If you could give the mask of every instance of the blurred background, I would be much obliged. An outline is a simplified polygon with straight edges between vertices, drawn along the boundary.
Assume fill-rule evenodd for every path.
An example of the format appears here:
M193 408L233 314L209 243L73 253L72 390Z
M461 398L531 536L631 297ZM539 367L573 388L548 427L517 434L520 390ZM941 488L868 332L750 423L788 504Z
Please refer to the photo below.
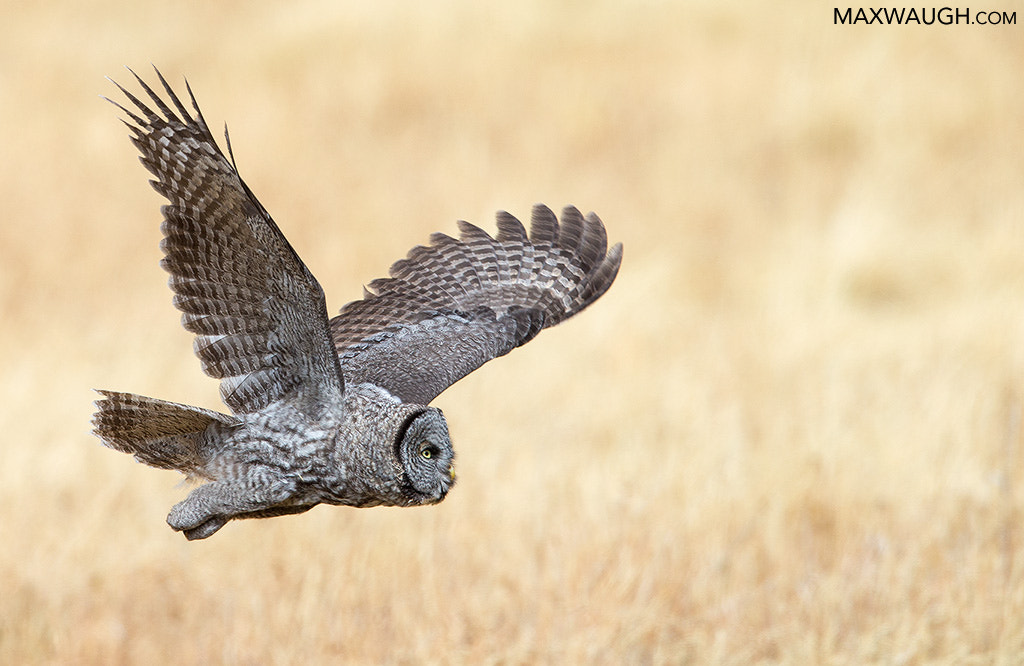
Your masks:
M489 6L464 1L347 3L254 1L202 4L19 2L6 6L0 40L0 364L0 663L723 663L1019 663L1024 649L1024 434L1024 83L1022 26L840 26L821 2L523 2ZM233 523L208 541L189 543L165 525L166 511L188 491L175 473L148 469L89 435L94 388L125 390L221 410L216 382L202 375L159 266L159 205L116 109L98 96L121 97L106 75L137 91L125 64L153 82L152 62L180 89L186 75L215 134L227 121L239 170L321 282L333 313L433 231L455 232L460 217L492 229L496 209L528 217L533 202L597 211L626 252L618 282L593 308L457 384L439 398L459 455L460 482L444 504L419 510L319 508L301 516ZM984 9L1018 13L1020 3L1001 1Z

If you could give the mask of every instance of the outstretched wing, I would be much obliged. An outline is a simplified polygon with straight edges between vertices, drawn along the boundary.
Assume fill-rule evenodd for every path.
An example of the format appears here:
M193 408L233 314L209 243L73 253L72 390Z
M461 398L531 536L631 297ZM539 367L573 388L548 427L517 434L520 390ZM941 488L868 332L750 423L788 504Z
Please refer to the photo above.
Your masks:
M151 185L170 202L163 207L163 267L169 272L175 305L183 312L182 325L197 336L194 347L205 373L221 380L220 391L224 402L236 413L253 412L284 398L299 400L300 406L315 410L325 401L341 394L343 386L339 363L332 345L323 290L215 142L186 81L195 116L186 109L160 73L156 73L177 114L139 76L134 75L160 113L156 112L115 82L142 116L117 103L133 122L126 121L145 167L156 176Z
M347 382L369 382L384 388L406 402L426 404L449 386L488 361L530 341L542 329L557 324L587 307L607 290L617 275L622 256L621 243L608 250L606 232L601 220L592 212L585 219L575 207L565 207L560 222L549 208L540 204L533 208L529 236L520 221L504 211L497 215L498 234L495 239L474 225L459 221L460 239L437 233L431 236L431 246L418 246L390 268L390 278L372 281L362 300L349 303L330 321L334 341Z

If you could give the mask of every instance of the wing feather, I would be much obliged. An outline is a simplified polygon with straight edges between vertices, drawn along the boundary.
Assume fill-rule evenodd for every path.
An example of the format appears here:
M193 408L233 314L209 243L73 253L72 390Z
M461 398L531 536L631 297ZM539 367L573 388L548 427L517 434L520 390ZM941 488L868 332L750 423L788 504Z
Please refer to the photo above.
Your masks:
M621 264L621 243L607 250L607 237L602 221L593 213L585 218L572 206L563 210L561 225L552 210L540 205L533 208L529 235L520 220L505 212L498 212L496 237L467 222L458 222L459 238L433 233L430 246L417 246L391 267L390 278L371 281L363 300L348 303L331 322L333 338L347 381L376 383L405 401L426 404L453 383L486 362L526 343L544 328L556 325L587 307L610 287Z
M196 334L195 351L206 373L221 380L221 396L234 413L253 412L281 399L298 399L311 410L339 397L343 388L340 364L332 345L323 290L216 143L186 81L186 88L194 111L190 112L157 70L168 103L139 76L132 73L156 110L115 82L135 109L113 102L127 114L132 143L140 150L142 162L155 177L151 185L170 202L163 207L162 266L169 272L175 307L181 310L183 327Z

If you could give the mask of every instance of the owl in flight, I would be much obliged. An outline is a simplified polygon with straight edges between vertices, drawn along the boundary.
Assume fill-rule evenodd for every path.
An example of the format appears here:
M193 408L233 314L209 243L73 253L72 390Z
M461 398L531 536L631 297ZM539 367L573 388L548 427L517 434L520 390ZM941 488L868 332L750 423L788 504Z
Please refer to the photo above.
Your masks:
M621 243L608 249L606 231L599 217L566 206L560 218L542 204L532 209L529 234L519 220L505 212L498 213L496 238L468 222L459 222L459 239L438 233L390 267L390 278L372 280L362 296L329 319L322 288L237 172L227 136L228 157L218 148L186 81L194 116L157 71L167 102L135 74L151 105L114 82L137 110L112 102L124 111L143 164L155 177L151 185L170 202L162 208L162 262L185 328L196 335L194 348L205 373L220 380L220 394L232 415L127 393L102 391L92 423L101 442L153 467L178 470L202 483L168 513L168 524L191 540L208 538L232 519L269 517L303 512L321 503L359 507L426 505L442 501L455 482L452 447L444 415L428 404L450 385L488 361L505 354L590 305L611 287L623 258Z

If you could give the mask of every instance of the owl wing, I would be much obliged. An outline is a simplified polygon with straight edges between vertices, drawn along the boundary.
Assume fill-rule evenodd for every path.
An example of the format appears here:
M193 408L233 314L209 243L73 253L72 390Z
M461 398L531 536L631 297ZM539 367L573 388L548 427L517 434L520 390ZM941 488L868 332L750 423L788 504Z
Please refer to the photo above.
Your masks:
M555 325L587 307L608 289L617 275L622 256L621 243L608 250L606 231L600 219L593 212L584 218L575 207L564 208L560 222L549 208L539 204L533 208L529 236L520 221L504 211L497 215L498 236L494 238L472 224L459 221L460 239L437 233L431 236L430 246L417 246L390 268L390 278L371 281L363 299L348 304L329 322L346 381L354 383L368 382L381 386L404 401L426 404L456 381L492 359L528 342L541 330Z
M162 265L169 273L176 307L182 311L183 327L196 334L194 347L205 373L221 380L220 391L224 402L236 413L251 413L286 397L315 408L343 391L340 367L330 337L323 290L281 232L216 144L186 81L195 116L186 109L160 73L156 72L177 114L137 75L133 74L158 110L159 114L115 82L142 116L113 101L131 118L132 141L140 151L142 164L156 177L150 184L170 202L163 207Z

